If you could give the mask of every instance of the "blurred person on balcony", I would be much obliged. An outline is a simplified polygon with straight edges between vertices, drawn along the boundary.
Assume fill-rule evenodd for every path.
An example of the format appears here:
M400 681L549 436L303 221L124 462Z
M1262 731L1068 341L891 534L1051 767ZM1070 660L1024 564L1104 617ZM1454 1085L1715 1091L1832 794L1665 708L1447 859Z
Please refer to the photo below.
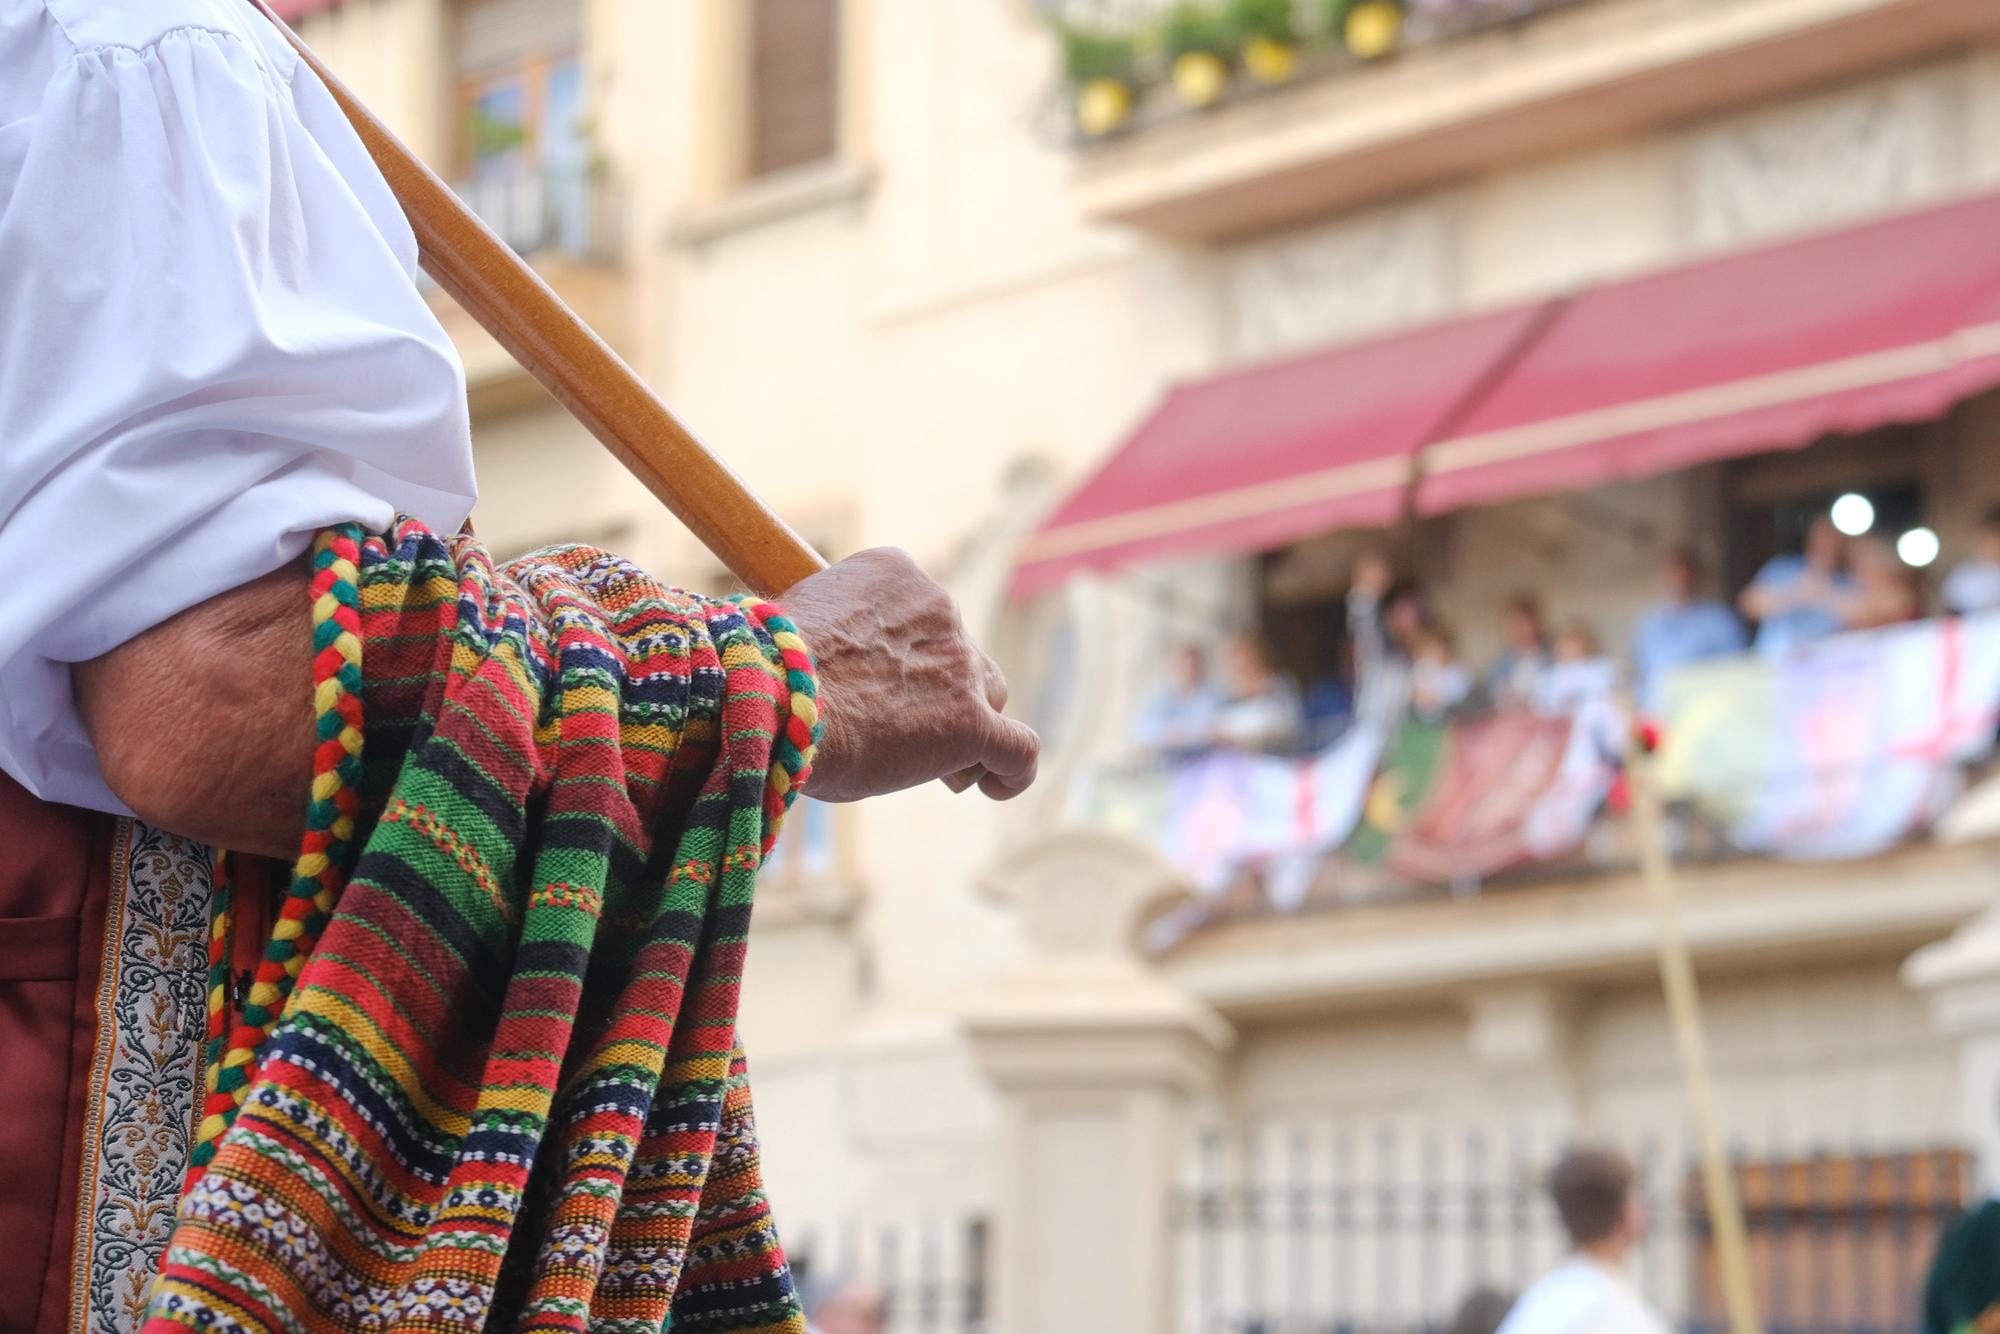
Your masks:
M1525 708L1532 702L1540 678L1549 665L1548 639L1539 599L1532 593L1518 591L1505 602L1502 617L1502 650L1487 673L1484 684L1488 701L1497 709Z
M883 1334L887 1327L885 1299L875 1287L864 1280L843 1275L823 1284L808 1282L802 1284L802 1303L806 1309L808 1334Z
M1942 586L1942 600L1948 610L1958 615L1971 615L1987 611L2000 610L2000 504L1985 510L1977 532L1973 556L1954 566Z
M1443 722L1471 696L1473 687L1472 675L1457 658L1452 637L1442 625L1428 624L1416 632L1410 684L1411 712L1424 722Z
M1740 612L1758 623L1755 645L1760 652L1774 654L1836 634L1847 626L1845 602L1854 593L1854 584L1847 572L1847 541L1827 515L1816 518L1807 533L1802 554L1782 554L1769 559L1739 598Z
M1363 552L1355 563L1345 603L1347 628L1354 659L1354 674L1358 694L1371 674L1379 670L1385 658L1393 649L1384 620L1388 596L1395 585L1393 566L1387 554L1378 547Z
M1347 627L1352 648L1354 669L1354 718L1362 723L1389 726L1401 717L1409 704L1411 684L1411 666L1418 637L1429 621L1421 599L1410 585L1397 582L1389 556L1378 547L1363 552L1356 563L1346 601Z
M1223 660L1229 696L1216 715L1211 735L1217 745L1250 752L1280 754L1295 753L1302 735L1303 713L1296 687L1272 668L1261 644L1250 637L1239 637L1226 645Z
M1889 543L1874 536L1854 540L1849 548L1854 587L1843 605L1847 629L1864 630L1908 622L1921 615L1921 594L1916 572L1904 563Z
M1637 1174L1629 1160L1614 1151L1582 1147L1566 1153L1551 1172L1547 1185L1572 1249L1570 1256L1527 1290L1499 1326L1499 1334L1664 1334L1669 1325L1641 1297L1626 1273L1630 1259L1646 1228L1635 1186Z
M1135 749L1145 756L1167 761L1184 759L1208 747L1222 699L1208 678L1206 655L1200 646L1188 643L1172 653L1169 677L1139 711L1134 723L1132 738Z
M1582 621L1571 621L1555 637L1551 663L1538 679L1531 703L1537 713L1551 716L1572 714L1593 701L1610 699L1618 683L1618 663L1603 652L1601 642L1591 627Z
M1649 610L1641 620L1634 637L1632 654L1640 707L1647 713L1658 713L1664 705L1664 681L1671 672L1687 664L1744 651L1748 643L1741 621L1722 601L1699 597L1702 571L1699 558L1691 547L1681 547L1670 553L1662 567L1661 577L1666 599Z

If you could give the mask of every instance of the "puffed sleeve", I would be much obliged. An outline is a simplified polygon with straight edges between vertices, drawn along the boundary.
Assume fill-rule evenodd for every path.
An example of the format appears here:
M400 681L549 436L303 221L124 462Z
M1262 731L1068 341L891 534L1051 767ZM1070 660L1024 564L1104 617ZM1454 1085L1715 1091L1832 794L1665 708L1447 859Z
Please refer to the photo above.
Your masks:
M0 766L43 797L117 812L70 700L67 664L96 656L187 607L272 570L302 552L316 528L353 519L380 530L401 510L447 532L468 514L474 494L462 367L414 282L415 243L379 176L311 73L232 32L185 26L141 46L79 46L55 69L33 120L0 126Z

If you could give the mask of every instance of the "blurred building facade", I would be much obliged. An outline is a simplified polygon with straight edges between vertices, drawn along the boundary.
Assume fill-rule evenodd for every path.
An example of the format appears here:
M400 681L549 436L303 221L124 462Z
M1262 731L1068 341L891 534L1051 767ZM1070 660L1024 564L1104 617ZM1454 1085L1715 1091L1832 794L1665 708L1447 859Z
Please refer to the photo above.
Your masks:
M1658 1203L1679 1228L1649 1260L1656 1298L1694 1319L1710 1298L1700 1222L1683 1203L1686 1108L1653 972L1651 909L1629 868L1218 922L1155 958L1140 928L1186 887L1158 850L1074 820L1073 782L1123 747L1129 717L1175 643L1260 632L1287 664L1327 653L1360 530L1183 544L1010 598L1016 560L1047 513L1121 448L1169 389L1330 346L1350 346L2000 191L2000 8L1985 0L1577 0L1441 30L1378 61L1306 60L1289 84L1188 112L1151 93L1126 127L1092 142L1074 128L1044 3L997 0L291 0L303 35L793 524L830 554L896 543L944 577L1018 682L1017 705L1052 741L1042 789L1002 811L936 790L804 815L760 900L745 1018L779 1217L805 1265L872 1271L897 1290L896 1328L1057 1330L1416 1328L1480 1277L1518 1285L1551 1244L1532 1181L1552 1146L1575 1133L1656 1149ZM1686 872L1684 914L1701 969L1723 1106L1758 1218L1819 1218L1851 1290L1830 1298L1766 1228L1766 1300L1847 1328L1897 1327L1926 1236L2000 1130L1985 948L1972 923L1992 900L1996 846L1920 839L1854 862L1735 859ZM1665 469L1440 507L1406 531L1402 559L1483 660L1501 598L1525 586L1621 645L1649 600L1662 553L1689 541L1736 582L1771 551L1781 519L1846 489L1888 496L1959 551L2000 491L2000 396L1982 391L1936 415L1818 441L1786 438ZM496 549L589 540L695 588L728 578L483 332L438 299L466 361L483 495L475 523ZM1142 22L1154 5L1067 5L1074 22Z

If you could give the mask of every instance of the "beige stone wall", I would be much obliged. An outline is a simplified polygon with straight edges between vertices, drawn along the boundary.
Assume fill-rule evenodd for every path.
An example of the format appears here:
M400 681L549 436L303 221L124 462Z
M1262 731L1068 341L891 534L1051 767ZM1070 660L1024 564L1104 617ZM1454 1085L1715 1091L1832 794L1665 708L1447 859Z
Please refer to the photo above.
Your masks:
M447 148L452 84L448 72L445 0L350 0L302 20L297 30L333 72L427 162L440 163Z
M1549 1050L1474 1027L1478 994L1350 1015L1336 1023L1313 1017L1239 1027L1239 1042L1211 1113L1211 1123L1236 1127L1340 1122L1357 1127L1391 1125L1448 1130L1504 1128L1679 1144L1690 1135L1687 1105L1656 981L1642 977L1620 983L1554 989ZM1956 1134L1955 1045L1936 1030L1923 997L1910 993L1896 974L1903 952L1871 953L1835 964L1801 964L1754 971L1710 965L1704 972L1703 996L1724 1123L1746 1145L1765 1151L1950 1141Z

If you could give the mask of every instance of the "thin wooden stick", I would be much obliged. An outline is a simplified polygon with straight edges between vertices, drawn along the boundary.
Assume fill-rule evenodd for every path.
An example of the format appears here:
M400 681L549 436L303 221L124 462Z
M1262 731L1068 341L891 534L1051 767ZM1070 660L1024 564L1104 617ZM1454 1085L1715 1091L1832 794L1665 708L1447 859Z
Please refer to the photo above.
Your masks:
M683 425L635 372L564 303L560 297L344 86L264 0L252 0L332 93L401 204L419 243L423 268L541 383L718 558L756 594L773 596L826 566L824 560Z
M1652 783L1651 756L1637 743L1628 746L1626 772L1643 878L1653 904L1657 923L1659 969L1669 1017L1700 1140L1704 1191L1713 1227L1722 1297L1731 1334L1760 1334L1742 1206L1726 1154L1714 1093L1695 973L1680 922L1675 881L1665 843L1660 802Z

